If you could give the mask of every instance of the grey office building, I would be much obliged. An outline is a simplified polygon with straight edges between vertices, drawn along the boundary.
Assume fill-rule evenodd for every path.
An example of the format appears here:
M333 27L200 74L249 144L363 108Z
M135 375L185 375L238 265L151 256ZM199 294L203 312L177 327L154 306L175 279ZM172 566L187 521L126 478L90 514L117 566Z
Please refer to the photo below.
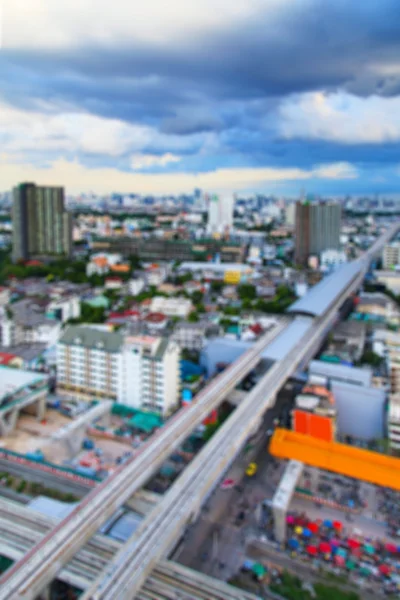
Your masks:
M295 262L299 264L306 264L310 256L319 256L324 250L333 249L339 249L340 245L341 209L341 204L334 202L320 202L316 203L304 202L297 202L296 206L295 231Z
M23 183L13 189L13 261L28 260L33 257L37 257L53 255L70 256L72 248L72 224L71 215L65 210L64 197L64 189L60 187L43 187L30 183Z

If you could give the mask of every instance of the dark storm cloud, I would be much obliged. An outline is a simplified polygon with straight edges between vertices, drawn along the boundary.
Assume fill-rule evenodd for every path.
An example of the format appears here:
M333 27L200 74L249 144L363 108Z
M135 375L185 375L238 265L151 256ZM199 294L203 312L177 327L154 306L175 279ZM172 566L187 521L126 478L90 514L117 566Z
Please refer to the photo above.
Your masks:
M123 47L115 39L115 46L85 46L83 42L74 49L49 53L32 50L28 52L3 50L0 60L2 75L1 95L13 105L28 108L41 101L68 106L106 117L152 125L164 133L185 136L200 132L216 132L221 146L218 158L223 164L232 162L229 151L242 158L242 164L292 164L304 166L317 162L339 160L368 162L376 160L376 147L288 141L278 140L268 129L268 117L278 102L288 94L314 90L347 90L366 97L371 94L392 95L400 92L400 77L379 73L379 67L400 60L400 6L398 0L352 2L341 0L315 0L307 2L284 3L272 22L262 13L241 22L239 26L225 28L162 47L133 41ZM398 145L381 146L380 162L398 161Z

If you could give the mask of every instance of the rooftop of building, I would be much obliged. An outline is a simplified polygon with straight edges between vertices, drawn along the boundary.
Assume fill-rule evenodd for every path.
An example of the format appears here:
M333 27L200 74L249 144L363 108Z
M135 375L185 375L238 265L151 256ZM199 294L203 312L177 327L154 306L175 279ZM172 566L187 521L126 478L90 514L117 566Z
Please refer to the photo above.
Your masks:
M47 344L43 343L31 343L27 344L26 343L22 344L18 344L13 346L7 347L0 346L0 353L11 354L20 358L27 362L35 361L41 357L47 349Z
M20 326L32 328L44 325L54 325L55 323L54 319L48 318L45 314L45 310L49 303L48 298L32 298L20 300L10 305L10 310L12 314L12 320Z
M146 316L144 320L148 323L159 324L163 323L167 321L167 317L162 313L158 312L151 312Z
M65 331L58 342L61 344L79 346L90 349L97 349L109 352L118 352L122 347L124 340L123 336L116 332L104 331L86 326L78 326L70 325Z
M0 353L0 365L4 365L5 366L14 361L14 360L20 358L16 355L11 353L1 352Z
M363 292L359 297L359 301L358 306L372 305L371 304L379 306L384 307L393 302L389 297L382 293L378 292L372 292L374 293L367 292Z

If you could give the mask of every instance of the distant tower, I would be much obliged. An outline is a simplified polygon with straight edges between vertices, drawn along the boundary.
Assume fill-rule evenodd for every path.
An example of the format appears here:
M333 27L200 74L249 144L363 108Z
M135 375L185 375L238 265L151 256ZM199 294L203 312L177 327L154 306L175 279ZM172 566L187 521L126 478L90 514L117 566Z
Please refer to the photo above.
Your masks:
M71 214L65 210L64 197L64 189L60 187L39 187L32 183L23 183L13 189L13 261L26 260L34 256L53 255L59 255L70 256L72 247L72 223Z
M233 228L234 197L233 194L225 194L223 195L212 195L209 197L208 214L208 231L211 233L224 233L228 232Z
M322 251L330 249L340 249L341 205L335 202L318 203L302 202L296 202L295 229L295 261L299 264L306 264L309 256L314 255L319 256Z

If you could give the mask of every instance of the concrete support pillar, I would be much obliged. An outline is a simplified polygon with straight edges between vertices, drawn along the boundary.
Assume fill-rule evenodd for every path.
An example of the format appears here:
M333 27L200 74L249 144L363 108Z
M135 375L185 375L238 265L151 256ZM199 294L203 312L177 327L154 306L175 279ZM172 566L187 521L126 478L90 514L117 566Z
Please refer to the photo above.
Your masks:
M287 532L287 528L286 517L289 506L296 487L302 475L304 464L297 461L291 460L287 465L286 469L273 498L272 503L272 510L274 525L274 535L277 542L282 543L286 542Z
M0 436L5 436L11 433L15 429L18 419L19 411L15 409L5 415L3 414L0 418Z
M43 396L38 399L38 400L36 404L36 409L37 419L40 421L44 419L46 414L46 398L47 397Z
M273 506L272 513L273 511L274 534L275 540L280 543L284 543L286 540L287 534L286 511L286 507L280 506Z

